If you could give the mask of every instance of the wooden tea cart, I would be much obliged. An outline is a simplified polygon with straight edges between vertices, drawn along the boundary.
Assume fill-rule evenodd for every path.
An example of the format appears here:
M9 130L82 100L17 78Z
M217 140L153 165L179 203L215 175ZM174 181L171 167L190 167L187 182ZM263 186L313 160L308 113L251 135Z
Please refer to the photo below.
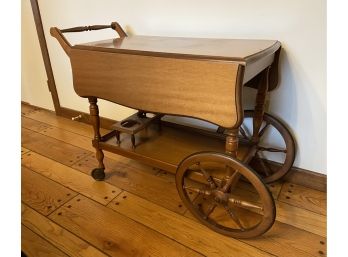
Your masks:
M74 89L79 96L89 99L90 107L90 119L94 129L94 137L92 143L96 150L96 157L100 165L91 172L94 179L102 181L105 177L103 159L103 150L110 151L145 163L167 171L175 173L177 190L183 202L190 212L202 223L217 232L231 237L248 238L260 235L268 230L274 222L276 214L274 200L265 183L272 182L284 176L293 164L295 153L294 141L288 130L280 120L264 112L267 93L276 87L278 80L278 62L281 45L277 40L250 40L128 36L118 23L114 22L110 25L97 25L65 29L51 28L51 35L56 38L70 59L72 68ZM137 113L113 125L111 133L101 136L99 114L97 103L98 98L136 109ZM118 32L119 38L71 46L62 33L104 29L111 28ZM216 131L181 125L162 120L165 115L183 116L207 121L218 126ZM256 103L254 110L243 111L242 95L244 85L257 89ZM269 129L275 131L283 138L284 145L280 147L267 145L262 139ZM266 159L269 154L279 154L283 157L281 164ZM246 120L250 120L251 128L244 124Z

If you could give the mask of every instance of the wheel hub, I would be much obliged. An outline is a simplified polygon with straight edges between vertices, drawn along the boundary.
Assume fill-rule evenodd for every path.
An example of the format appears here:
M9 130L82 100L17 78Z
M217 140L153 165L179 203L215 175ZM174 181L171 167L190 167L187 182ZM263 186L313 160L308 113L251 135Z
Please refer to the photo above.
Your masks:
M225 194L222 190L215 190L211 193L213 193L214 199L216 202L221 204L226 203L228 202L229 196L226 192Z

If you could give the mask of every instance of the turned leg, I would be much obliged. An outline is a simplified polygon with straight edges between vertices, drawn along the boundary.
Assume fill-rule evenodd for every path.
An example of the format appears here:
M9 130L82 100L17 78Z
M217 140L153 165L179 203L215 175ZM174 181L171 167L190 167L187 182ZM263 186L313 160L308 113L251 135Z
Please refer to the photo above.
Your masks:
M120 131L115 131L116 135L115 133L116 138L116 142L119 146L120 144Z
M231 130L226 130L225 132L226 136L225 151L226 153L234 158L237 158L238 145L239 137L238 139L238 134L239 128ZM241 174L237 171L233 170L229 167L227 167L225 180L225 184L222 189L223 193L233 189L239 180Z
M133 133L131 136L132 148L135 149L135 136Z
M269 81L269 73L270 67L269 67L262 72L262 76L260 80L257 94L255 103L255 107L253 121L253 129L252 142L257 143L259 140L259 132L263 121L263 117L265 109L265 104L266 98L268 91Z
M92 176L97 180L103 180L105 177L104 168L105 170L104 162L103 164L104 155L102 151L99 146L99 142L101 141L100 129L100 125L99 110L97 104L97 98L95 97L88 97L90 105L89 110L90 108L90 121L93 126L94 132L94 138L92 142L96 150L96 158L98 162L98 169L94 169L92 172Z
M238 144L239 137L238 139L238 129L234 129L232 130L226 130L225 133L227 136L226 135L225 152L229 155L230 155L234 158L238 157L237 156Z

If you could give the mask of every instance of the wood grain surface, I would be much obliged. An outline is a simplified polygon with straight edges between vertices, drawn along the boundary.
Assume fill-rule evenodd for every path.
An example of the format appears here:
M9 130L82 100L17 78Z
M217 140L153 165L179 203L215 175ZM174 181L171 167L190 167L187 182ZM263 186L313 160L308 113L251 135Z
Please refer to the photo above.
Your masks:
M58 116L53 112L52 112L45 110L40 109L40 110L26 115L26 117L54 126L63 129L84 135L89 137L92 138L93 134L93 130L91 126L84 123L74 122L65 118L63 118Z
M181 216L169 211L164 208L132 194L124 191L107 206L117 211L140 222L177 240L183 240L182 243L186 245L193 244L192 248L208 256L212 256L208 249L211 249L211 244L215 244L222 251L215 253L224 256L223 251L230 252L236 252L232 250L228 251L228 247L233 247L235 242L233 240L229 243L224 244L226 237L216 234L212 237L203 230L207 228L201 226L198 221L190 215L190 221ZM242 240L247 244L258 248L278 256L320 256L318 251L326 249L319 241L326 242L325 238L291 226L280 222L276 222L269 232L259 238L247 240ZM203 244L195 245L195 240L204 234L207 237ZM184 237L180 236L183 234L188 235ZM239 254L243 255L243 250ZM240 246L241 250L244 247Z
M33 232L29 229L22 225L21 228L21 236L22 234L21 247L22 251L28 256L26 257L69 257L68 255L61 251L51 244Z
M66 165L71 165L91 153L83 149L63 142L55 139L24 128L22 128L22 146L30 150L40 154L47 157L51 158Z
M126 217L115 212L108 208L82 196L78 196L50 216L53 221L67 229L74 230L77 235L98 248L109 255L114 256L203 256L186 247L185 247L153 230L150 229Z
M203 38L170 37L148 36L129 36L129 37L110 39L88 43L78 44L73 48L87 49L82 46L87 46L91 49L98 50L101 48L107 48L115 52L130 53L126 50L143 52L143 54L154 54L158 53L169 54L179 54L199 57L212 58L223 60L245 61L267 53L274 53L279 47L279 42L275 40L259 40L237 39L225 39Z
M21 120L21 126L27 129L29 129L38 132L49 128L50 126L45 123L40 122L26 117L22 117Z
M106 182L107 182L119 188L135 194L140 195L144 198L159 204L173 211L180 213L184 213L186 209L178 195L175 184L169 183L157 176L147 173L139 171L136 167L128 166L113 160L105 158L106 174ZM75 164L72 168L79 170L87 174L98 164L94 156L89 156Z
M121 192L121 189L109 184L96 182L91 176L82 173L76 170L50 159L38 154L34 153L24 154L22 161L22 165L58 183L67 187L68 188L86 196L100 203L105 205L111 201L115 196Z
M48 215L61 205L74 197L77 194L71 190L40 175L29 169L25 167L22 167L21 186L22 190L21 193L21 197L23 202L29 205L34 209L44 215Z
M326 193L313 189L309 189L303 186L298 185L291 183L284 183L278 200L298 207L300 207L326 216L327 198Z
M155 57L136 55L115 54L103 52L76 50L71 52L71 62L73 73L73 81L75 92L82 97L92 96L133 108L156 113L176 114L206 120L223 127L230 128L238 125L241 121L243 114L240 107L241 103L239 92L242 86L238 80L238 76L243 76L242 68L237 64L226 62L213 62Z
M70 256L87 257L103 257L108 256L94 247L81 239L62 227L56 224L46 217L40 214L28 206L22 203L22 223L28 228L38 235L44 238L56 247L66 253Z
M232 252L239 256L267 256L265 252L256 251L248 245L238 240L226 237L216 233L207 233L208 229L200 224L192 220L176 214L148 201L127 192L124 192L108 205L108 206L118 212L126 215L166 235L171 238L184 244L207 256L230 256L231 252ZM200 244L196 243L200 240ZM203 237L200 235L206 235Z

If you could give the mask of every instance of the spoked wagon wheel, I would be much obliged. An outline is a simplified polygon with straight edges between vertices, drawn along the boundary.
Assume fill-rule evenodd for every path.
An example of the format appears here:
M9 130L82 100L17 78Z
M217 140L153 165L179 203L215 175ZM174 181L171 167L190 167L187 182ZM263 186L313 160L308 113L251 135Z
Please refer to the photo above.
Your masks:
M293 164L295 157L295 143L293 138L288 129L276 118L266 113L265 112L261 127L259 132L260 140L258 143L258 150L255 156L248 165L252 168L262 177L264 182L267 183L273 182L281 178L289 171ZM250 141L253 133L252 122L254 111L250 110L244 111L244 121L240 129L240 133L243 138Z
M251 238L262 234L268 230L274 223L276 212L274 201L268 189L257 174L242 163L231 157L225 154L214 152L202 152L191 155L183 160L178 167L176 175L176 183L177 189L182 200L190 212L202 223L216 232L229 236L237 238ZM254 190L249 191L241 188L239 184L245 182L245 180L251 184Z

